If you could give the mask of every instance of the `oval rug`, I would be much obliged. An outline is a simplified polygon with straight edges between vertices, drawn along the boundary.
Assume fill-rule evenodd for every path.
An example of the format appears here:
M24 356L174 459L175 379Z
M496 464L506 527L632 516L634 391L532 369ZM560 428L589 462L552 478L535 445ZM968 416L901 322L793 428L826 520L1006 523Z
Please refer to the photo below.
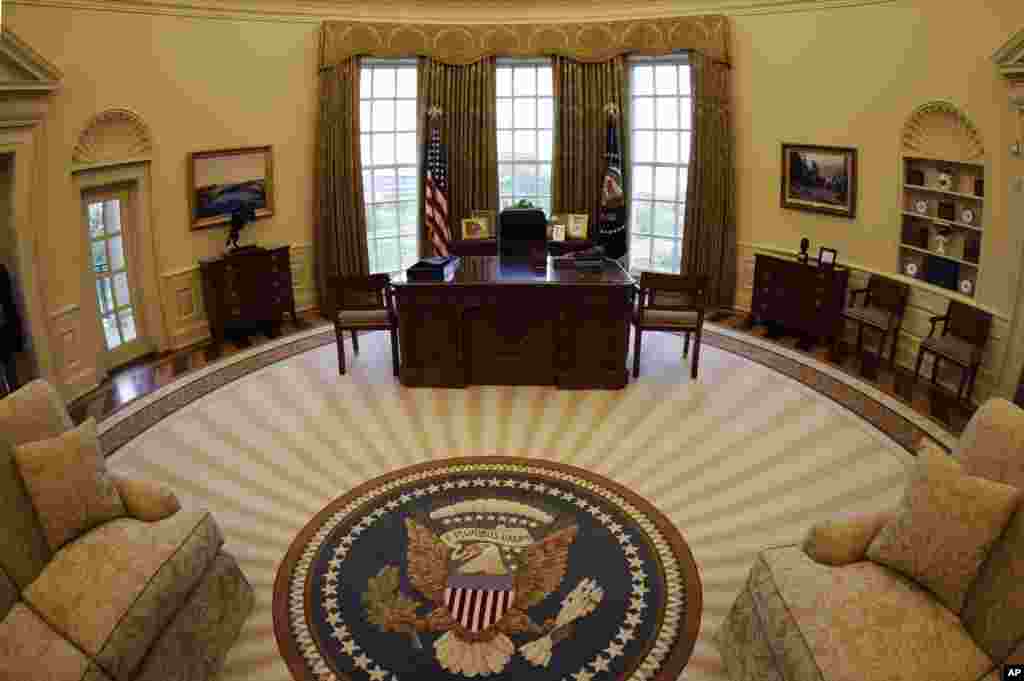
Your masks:
M306 525L293 542L274 580L273 625L280 650L296 681L383 681L466 678L597 681L602 679L675 680L691 655L699 627L702 603L701 583L690 549L672 523L642 498L604 477L571 466L532 459L502 457L446 459L405 468L367 482L327 506Z

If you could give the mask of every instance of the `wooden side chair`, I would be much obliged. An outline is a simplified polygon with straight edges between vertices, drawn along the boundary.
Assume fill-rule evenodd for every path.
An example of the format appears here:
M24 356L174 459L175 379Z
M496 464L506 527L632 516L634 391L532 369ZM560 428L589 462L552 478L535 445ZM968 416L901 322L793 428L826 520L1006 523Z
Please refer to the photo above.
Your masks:
M642 331L653 330L683 332L684 336L683 358L687 355L691 332L695 335L693 354L691 362L691 377L696 380L698 371L700 342L707 301L709 276L705 275L680 275L660 273L642 272L639 287L639 294L634 313L635 338L633 372L634 379L639 376Z
M931 327L928 337L923 340L918 353L915 370L915 380L917 379L925 353L931 353L934 357L932 372L932 383L937 383L937 372L941 360L949 360L961 368L961 378L956 399L968 399L973 390L978 370L982 362L984 349L990 334L993 318L991 314L955 300L950 300L946 315L929 317ZM944 322L941 336L935 336L936 322Z
M386 330L390 332L394 375L399 376L399 364L397 326L397 319L394 308L389 274L377 274L364 277L348 277L334 276L329 279L329 286L335 297L332 319L335 327L340 374L346 374L346 369L343 342L343 330L350 330L355 354L359 353L358 332L362 330Z
M852 321L858 324L856 353L859 357L863 349L863 339L865 326L880 333L878 357L880 361L883 357L887 340L891 337L889 364L891 370L895 365L897 342L910 291L909 285L872 274L865 288L850 291L850 304L842 313L843 319ZM862 295L863 299L860 305L856 305L857 295ZM837 334L836 343L841 341Z

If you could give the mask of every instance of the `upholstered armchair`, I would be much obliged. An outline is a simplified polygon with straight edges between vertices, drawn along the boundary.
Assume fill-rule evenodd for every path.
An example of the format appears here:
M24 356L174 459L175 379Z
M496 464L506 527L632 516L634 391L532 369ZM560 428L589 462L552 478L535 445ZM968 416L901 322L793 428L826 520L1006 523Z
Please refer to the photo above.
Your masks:
M761 550L744 586L715 638L732 681L773 679L825 681L855 679L859 681L999 681L1001 664L1024 663L1024 511L1021 500L1024 483L1024 410L998 398L983 405L969 423L951 457L933 445L921 451L910 472L903 503L896 508L820 523L810 528L803 544Z

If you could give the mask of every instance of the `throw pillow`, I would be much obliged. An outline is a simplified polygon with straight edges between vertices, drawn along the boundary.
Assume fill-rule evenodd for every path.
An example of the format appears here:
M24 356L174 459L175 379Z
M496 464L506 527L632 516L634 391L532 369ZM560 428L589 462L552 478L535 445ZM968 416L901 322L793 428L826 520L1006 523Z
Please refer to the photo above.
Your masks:
M906 485L899 515L884 526L869 546L866 555L871 560L900 572L932 591L945 606L958 615L962 610L966 594L994 542L998 539L1020 501L1021 491L1012 486L965 474L959 463L944 453L927 448L920 452Z
M78 427L54 438L19 445L15 450L15 459L51 550L55 551L88 530L106 521L126 515L125 508L116 487L108 476L98 440L95 420L91 418Z

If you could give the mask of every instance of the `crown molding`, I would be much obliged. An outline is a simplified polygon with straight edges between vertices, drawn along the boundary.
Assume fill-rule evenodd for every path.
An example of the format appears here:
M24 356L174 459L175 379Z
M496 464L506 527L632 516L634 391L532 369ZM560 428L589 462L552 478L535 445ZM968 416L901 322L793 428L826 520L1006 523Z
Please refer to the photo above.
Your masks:
M12 80L0 80L0 93L11 94L46 94L56 90L63 75L59 69L35 51L6 26L0 32L0 59L5 59L23 72L25 77Z
M667 18L707 14L722 14L734 16L797 13L894 4L899 0L692 0L684 5L678 0L654 0L644 3L623 3L619 0L562 0L531 8L526 19L521 0L483 3L466 0L407 0L384 7L377 3L354 0L310 0L291 2L280 0L8 0L8 6L28 6L134 14L159 15L239 21L258 21L284 23L317 23L328 20L441 24L452 23L492 23L581 22L581 16L601 16L600 21Z
M1010 100L1024 112L1024 30L1021 30L1012 37L994 54L992 58L1003 76L1010 83Z

